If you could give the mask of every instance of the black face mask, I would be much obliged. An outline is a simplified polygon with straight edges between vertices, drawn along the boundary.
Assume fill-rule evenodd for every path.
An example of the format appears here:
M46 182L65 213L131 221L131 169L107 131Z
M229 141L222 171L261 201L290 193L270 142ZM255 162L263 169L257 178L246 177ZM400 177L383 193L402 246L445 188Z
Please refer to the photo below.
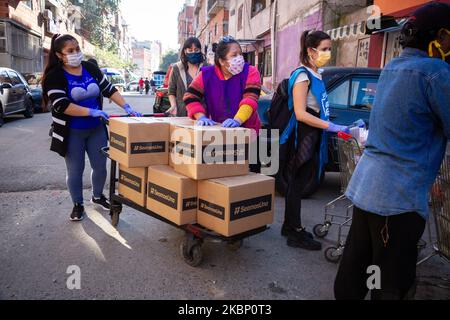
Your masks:
M199 64L203 62L203 56L202 52L194 52L196 53L192 53L186 54L186 60L192 64Z

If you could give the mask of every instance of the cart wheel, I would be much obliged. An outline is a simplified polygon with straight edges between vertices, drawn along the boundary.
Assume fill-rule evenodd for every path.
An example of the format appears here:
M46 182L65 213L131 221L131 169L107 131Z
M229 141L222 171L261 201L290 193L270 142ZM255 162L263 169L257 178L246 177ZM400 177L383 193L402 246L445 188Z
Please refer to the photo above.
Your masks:
M120 214L122 211L122 204L111 204L110 214L111 218L111 223L113 227L117 227L120 219Z
M327 236L328 234L329 224L325 223L326 224L317 224L313 229L313 233L319 238L323 238Z
M239 250L243 245L244 240L242 238L241 240L231 241L226 244L227 249L233 252L235 252Z
M184 239L180 247L181 254L185 262L189 265L193 267L196 267L200 265L202 261L203 257L203 255L200 241L196 241L192 243L194 244L189 244L189 243L188 239Z
M119 223L120 218L120 214L119 211L115 210L114 209L111 213L111 223L113 227L117 227Z
M338 248L334 247L330 247L326 249L324 253L326 260L332 263L337 263L340 261L342 253L342 247Z

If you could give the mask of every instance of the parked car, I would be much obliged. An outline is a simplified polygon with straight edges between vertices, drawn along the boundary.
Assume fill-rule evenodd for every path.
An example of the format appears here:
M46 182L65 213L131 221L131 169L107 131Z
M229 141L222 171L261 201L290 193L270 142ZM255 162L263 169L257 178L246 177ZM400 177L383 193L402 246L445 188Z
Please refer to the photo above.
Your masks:
M171 65L166 73L162 72L161 72L160 76L164 75L163 81L162 84L156 86L154 106L153 107L153 112L156 113L165 113L171 107L170 102L168 96L168 91L169 81L170 75L172 71L172 65ZM156 72L155 74L154 72L154 78L155 76Z
M0 68L0 128L3 124L5 116L21 113L27 118L33 117L34 113L34 109L31 91L26 81L21 74L11 69L5 68Z
M120 93L121 93L125 92L126 88L126 84L125 79L121 71L117 69L113 68L101 68L102 73L107 77L109 82L115 86Z
M368 128L370 113L376 93L376 86L382 69L329 67L324 69L322 76L326 86L330 105L330 120L337 124L344 125L352 125L356 120L363 119ZM335 134L328 134L329 163L324 170L328 172L339 172L339 162ZM261 96L258 106L258 111L264 128L269 126L266 112L269 108L274 93ZM312 172L310 181L305 187L302 196L307 197L313 194L319 187L323 179L325 171L321 173L321 179L316 178L319 176L318 172ZM284 164L280 164L280 168L276 177L276 183L277 191L284 196L286 190L287 182L287 177L291 174L284 169ZM318 155L314 158L318 159Z
M126 91L129 92L139 92L139 82L137 81L133 81L129 82L126 86Z
M42 102L42 89L41 82L43 73L24 73L23 75L28 84L31 91L31 95L33 102L34 107L34 111L35 113L48 111L43 109Z

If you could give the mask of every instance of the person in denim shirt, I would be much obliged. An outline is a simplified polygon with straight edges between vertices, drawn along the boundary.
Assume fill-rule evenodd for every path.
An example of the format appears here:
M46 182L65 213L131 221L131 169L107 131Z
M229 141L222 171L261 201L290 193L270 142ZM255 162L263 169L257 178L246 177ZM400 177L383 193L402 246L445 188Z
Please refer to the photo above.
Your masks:
M417 10L404 26L401 41L404 50L398 58L394 59L384 68L379 81L370 122L370 129L366 149L350 181L346 195L354 204L353 219L342 260L336 277L334 289L336 299L364 299L369 289L367 283L368 276L367 268L372 265L379 266L381 273L381 289L372 290L371 299L404 299L413 291L416 274L417 244L423 233L428 215L428 198L430 189L436 178L445 153L447 141L450 137L450 66L445 61L450 53L450 4L430 3Z

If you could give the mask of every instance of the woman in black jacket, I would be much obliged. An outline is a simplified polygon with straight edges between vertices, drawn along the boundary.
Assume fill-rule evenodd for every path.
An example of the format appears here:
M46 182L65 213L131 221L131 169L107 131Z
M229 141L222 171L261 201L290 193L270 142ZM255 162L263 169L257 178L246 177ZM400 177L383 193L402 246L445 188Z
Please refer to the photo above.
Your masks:
M66 159L67 174L66 181L74 206L69 220L76 221L82 221L84 214L82 180L85 161L85 156L87 152L92 169L91 178L93 189L92 202L108 210L110 205L103 193L107 175L106 164L106 157L100 153L100 149L107 145L107 133L101 119L108 119L108 115L102 111L102 107L99 101L102 96L110 99L125 110L129 115L140 116L124 100L118 91L107 79L96 65L83 61L83 55L76 39L70 35L55 35L52 40L48 63L43 76L43 98L46 105L50 100L53 120L53 128L51 149Z

